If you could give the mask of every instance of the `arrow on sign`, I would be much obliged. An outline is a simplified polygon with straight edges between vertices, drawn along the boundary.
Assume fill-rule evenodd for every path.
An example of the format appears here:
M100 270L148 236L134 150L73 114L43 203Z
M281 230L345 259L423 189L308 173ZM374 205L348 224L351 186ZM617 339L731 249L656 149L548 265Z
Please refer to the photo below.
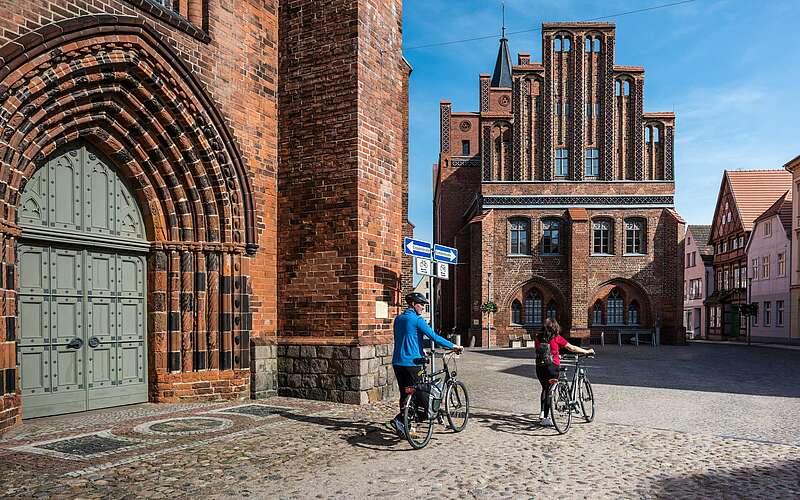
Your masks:
M431 257L431 245L430 243L406 237L404 241L404 253L418 257L429 258Z
M434 245L434 252L433 256L434 260L441 262L445 262L451 264L456 264L458 261L458 250L454 248L441 245Z

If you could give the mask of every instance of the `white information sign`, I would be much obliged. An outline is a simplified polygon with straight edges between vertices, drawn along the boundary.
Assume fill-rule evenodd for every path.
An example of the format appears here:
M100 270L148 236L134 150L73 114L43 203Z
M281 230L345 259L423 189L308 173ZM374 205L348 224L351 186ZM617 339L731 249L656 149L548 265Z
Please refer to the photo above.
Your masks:
M436 262L436 277L440 279L449 280L449 264L441 262Z
M432 261L427 259L421 258L415 258L416 272L421 275L433 276L433 270Z

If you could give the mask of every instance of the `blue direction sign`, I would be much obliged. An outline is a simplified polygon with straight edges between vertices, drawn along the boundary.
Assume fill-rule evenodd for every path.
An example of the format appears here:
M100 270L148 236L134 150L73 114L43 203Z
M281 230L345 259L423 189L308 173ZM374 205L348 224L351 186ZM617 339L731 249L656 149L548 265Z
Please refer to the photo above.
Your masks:
M450 264L456 264L458 261L458 250L454 248L442 245L434 245L433 260Z
M417 240L407 237L404 240L404 253L418 257L429 259L431 258L432 251L431 244L428 242Z

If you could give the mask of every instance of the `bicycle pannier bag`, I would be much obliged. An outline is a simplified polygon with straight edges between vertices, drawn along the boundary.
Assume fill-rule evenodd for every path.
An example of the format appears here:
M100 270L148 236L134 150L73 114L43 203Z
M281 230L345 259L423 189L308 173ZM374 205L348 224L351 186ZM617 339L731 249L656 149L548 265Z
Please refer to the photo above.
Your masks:
M540 342L538 347L536 347L536 366L548 366L554 364L553 354L549 342Z

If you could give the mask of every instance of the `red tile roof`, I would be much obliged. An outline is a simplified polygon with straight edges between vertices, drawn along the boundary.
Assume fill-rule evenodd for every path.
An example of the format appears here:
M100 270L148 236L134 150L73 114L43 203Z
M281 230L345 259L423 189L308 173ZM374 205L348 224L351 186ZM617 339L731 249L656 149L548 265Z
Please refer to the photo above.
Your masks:
M755 220L775 203L785 193L791 190L792 175L785 170L734 170L724 172L728 178L744 230L751 231Z
M754 225L765 219L778 215L778 216L788 236L791 234L792 218L792 190L790 189L779 198L764 212L754 221Z

